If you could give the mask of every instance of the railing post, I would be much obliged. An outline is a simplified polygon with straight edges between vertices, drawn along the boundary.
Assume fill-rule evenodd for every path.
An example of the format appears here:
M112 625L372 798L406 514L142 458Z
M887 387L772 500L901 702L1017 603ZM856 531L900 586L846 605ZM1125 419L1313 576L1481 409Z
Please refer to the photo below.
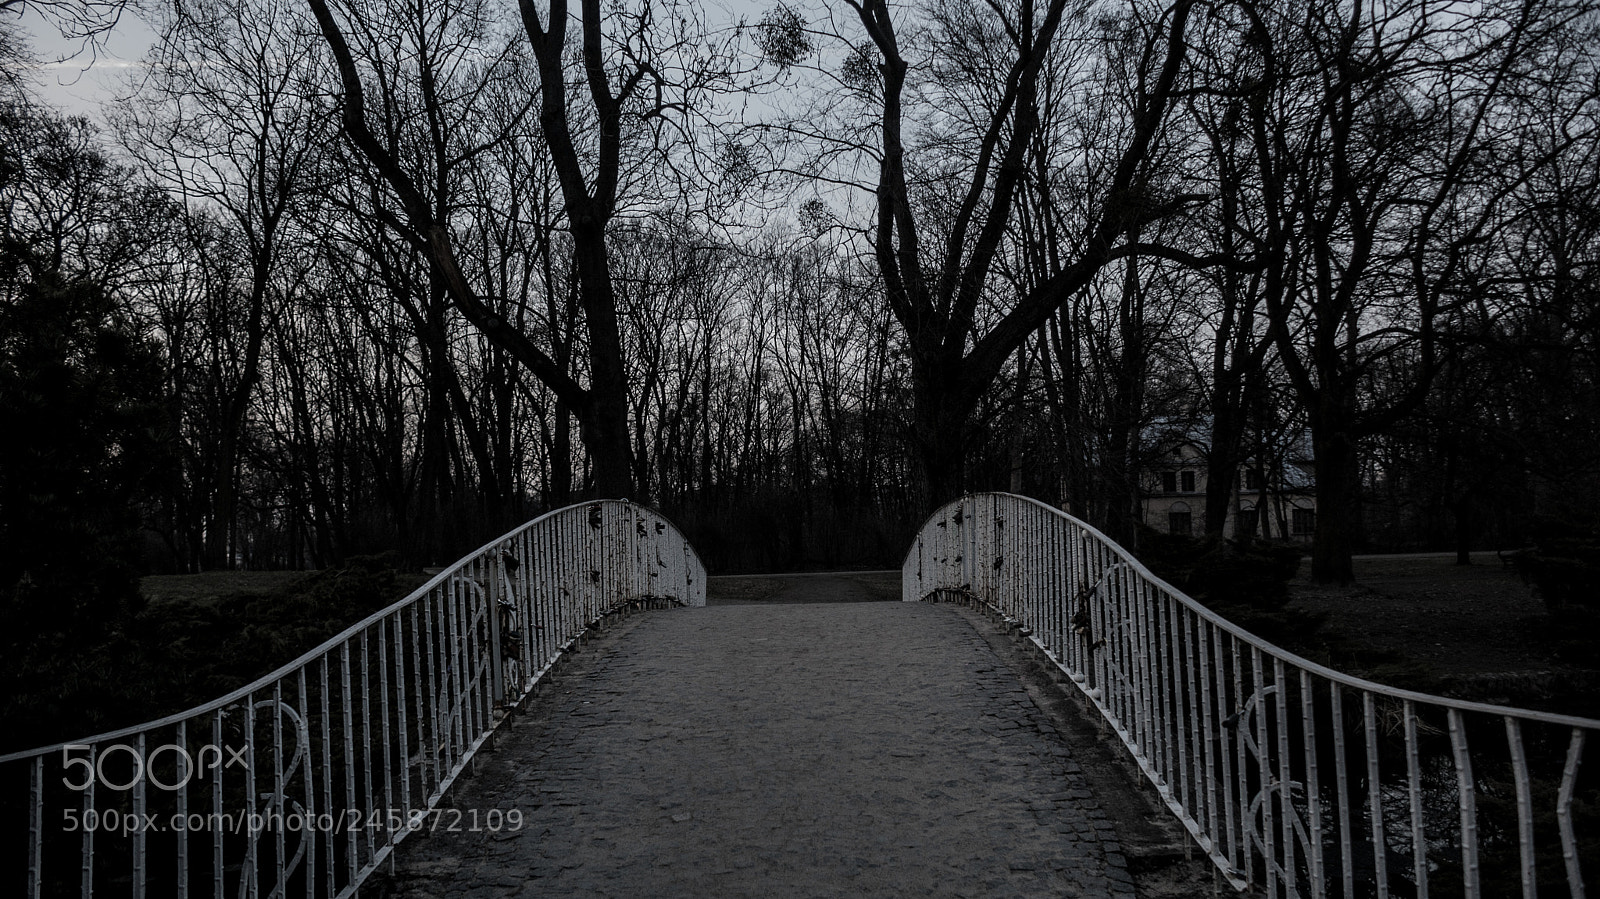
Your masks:
M486 573L489 584L486 593L488 608L491 661L491 720L495 709L504 709L506 697L503 666L501 609L502 579L505 575L503 558L491 552L486 559Z

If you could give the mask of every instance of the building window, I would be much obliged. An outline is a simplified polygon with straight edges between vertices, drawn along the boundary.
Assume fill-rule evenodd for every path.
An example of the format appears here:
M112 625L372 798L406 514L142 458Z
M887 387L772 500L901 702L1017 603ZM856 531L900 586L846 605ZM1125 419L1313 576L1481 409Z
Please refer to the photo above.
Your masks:
M1296 536L1312 536L1315 531L1315 509L1293 508L1291 515L1291 533Z
M1179 502L1172 505L1168 512L1168 523L1169 533L1174 535L1187 536L1192 535L1192 522L1191 513L1187 504Z
M1173 493L1177 492L1177 472L1173 471L1166 471L1161 473L1162 485L1162 491L1166 493Z
M1248 490L1259 490L1262 486L1262 477L1260 469L1256 468L1247 468L1244 474L1244 488Z
M1241 508L1237 514L1235 525L1235 539L1249 539L1257 536L1258 518L1258 511L1254 508Z
M1181 491L1187 493L1191 493L1195 492L1196 486L1196 479L1194 471L1185 470L1180 473L1181 481Z

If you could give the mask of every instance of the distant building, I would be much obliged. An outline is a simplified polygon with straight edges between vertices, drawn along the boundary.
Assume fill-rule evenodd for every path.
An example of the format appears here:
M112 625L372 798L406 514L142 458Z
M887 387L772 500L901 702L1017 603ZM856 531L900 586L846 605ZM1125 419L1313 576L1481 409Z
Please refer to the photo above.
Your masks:
M1253 537L1282 542L1310 542L1315 530L1316 512L1314 471L1308 441L1302 437L1242 465L1228 500L1228 513L1223 533L1229 538ZM1140 477L1140 506L1143 523L1165 533L1198 536L1204 531L1209 423L1162 421L1146 432L1147 463Z

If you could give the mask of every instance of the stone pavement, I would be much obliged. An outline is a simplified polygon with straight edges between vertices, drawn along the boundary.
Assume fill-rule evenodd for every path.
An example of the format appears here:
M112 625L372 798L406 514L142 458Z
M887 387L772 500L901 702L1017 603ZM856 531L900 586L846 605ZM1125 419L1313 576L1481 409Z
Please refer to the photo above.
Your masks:
M482 759L478 775L459 784L453 802L466 827L492 809L521 812L520 830L415 834L399 849L395 894L403 897L602 896L1134 896L1134 888L1116 837L1061 738L968 617L949 606L894 603L729 606L655 611L633 615L591 643Z

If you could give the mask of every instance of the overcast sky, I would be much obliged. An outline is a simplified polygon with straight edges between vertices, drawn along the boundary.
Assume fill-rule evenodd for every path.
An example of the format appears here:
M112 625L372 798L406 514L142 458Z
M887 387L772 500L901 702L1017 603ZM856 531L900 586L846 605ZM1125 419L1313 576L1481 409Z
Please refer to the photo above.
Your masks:
M64 40L56 29L26 6L22 18L23 29L32 43L33 55L41 61L42 69L35 80L41 96L51 104L67 112L101 120L99 104L111 101L142 62L155 35L133 10L125 12L114 31L107 37L97 52L78 41ZM768 0L713 0L706 7L728 21L743 17L754 24L771 4Z
M23 28L31 43L33 54L43 65L34 81L43 99L66 112L100 120L99 104L113 97L134 67L140 65L153 37L151 30L131 11L124 14L117 27L104 41L97 51L77 41L64 40L54 28L30 10L25 10L22 20Z

